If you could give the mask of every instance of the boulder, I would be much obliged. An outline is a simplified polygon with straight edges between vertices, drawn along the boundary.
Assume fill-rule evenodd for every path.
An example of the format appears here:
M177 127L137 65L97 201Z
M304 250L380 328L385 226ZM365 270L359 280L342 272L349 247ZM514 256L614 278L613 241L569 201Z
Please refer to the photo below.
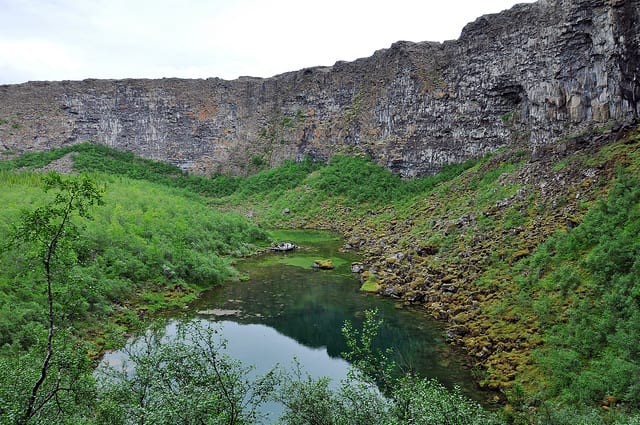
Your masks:
M334 265L331 259L320 259L314 261L313 268L321 269L326 270L334 269Z
M354 273L362 273L364 270L365 269L363 264L358 262L354 262L351 266L351 271Z
M296 245L290 242L278 242L280 243L275 243L271 245L270 250L276 252L285 252L293 250L298 248Z
M364 282L361 287L360 290L364 292L377 293L381 290L381 286L378 279L375 275L371 274Z

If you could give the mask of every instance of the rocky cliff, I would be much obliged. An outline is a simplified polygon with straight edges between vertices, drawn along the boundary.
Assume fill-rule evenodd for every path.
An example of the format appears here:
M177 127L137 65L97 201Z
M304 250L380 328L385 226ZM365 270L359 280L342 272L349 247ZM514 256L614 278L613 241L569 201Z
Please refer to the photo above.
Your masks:
M240 174L308 155L324 160L337 153L364 153L394 171L409 176L433 172L445 163L458 162L506 145L523 144L534 147L556 142L559 138L595 127L613 126L637 120L640 103L640 0L541 0L536 3L519 5L501 13L482 17L466 26L458 40L436 43L399 42L364 59L288 73L265 79L244 77L229 82L220 79L96 80L30 83L0 86L0 153L9 154L38 150L90 140L150 158L172 162L191 172Z

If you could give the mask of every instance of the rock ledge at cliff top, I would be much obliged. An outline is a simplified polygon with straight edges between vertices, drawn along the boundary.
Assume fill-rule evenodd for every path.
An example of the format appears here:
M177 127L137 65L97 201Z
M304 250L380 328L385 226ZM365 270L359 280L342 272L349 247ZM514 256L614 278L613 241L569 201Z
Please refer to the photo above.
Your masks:
M615 126L637 120L640 101L640 0L541 0L536 3L518 5L502 13L484 16L466 26L458 40L436 43L399 42L366 58L327 67L309 68L264 79L244 77L231 81L218 79L102 80L39 82L0 86L0 156L47 149L89 140L150 158L170 162L191 172L241 174L256 171L263 163L273 167L288 159L300 159L307 155L323 161L338 153L365 153L382 165L407 177L436 172L443 164L462 161L503 146L515 144L534 147L556 142L559 138L596 127Z

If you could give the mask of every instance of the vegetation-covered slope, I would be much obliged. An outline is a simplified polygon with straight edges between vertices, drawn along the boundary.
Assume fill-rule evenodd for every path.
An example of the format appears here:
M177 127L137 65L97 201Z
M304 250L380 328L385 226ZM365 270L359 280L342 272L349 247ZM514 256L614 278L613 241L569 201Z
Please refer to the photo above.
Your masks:
M477 161L452 166L435 176L404 180L360 157L337 156L327 166L309 161L287 164L246 178L188 176L173 167L87 144L0 162L3 210L0 231L5 238L21 207L43 201L40 176L26 170L72 164L74 170L93 171L95 180L106 184L105 207L95 207L95 221L85 223L84 237L73 242L79 265L73 269L75 302L64 308L88 326L97 317L111 316L119 323L133 322L132 314L187 302L200 287L234 274L225 258L251 253L252 245L267 237L248 217L261 226L332 228L347 237L346 249L359 249L364 256L362 280L379 284L379 293L430 311L434 316L448 322L448 336L467 353L482 385L503 391L507 422L550 423L616 421L616 414L640 408L638 334L640 303L638 296L640 235L638 229L640 205L640 128L625 131L584 134L535 151L502 151ZM25 254L17 249L2 254L0 321L4 353L18 353L37 343L39 295L24 284L32 279ZM546 408L556 403L613 412L606 420L595 410L586 413Z
M118 321L131 322L133 313L181 305L193 298L197 291L230 277L235 273L228 260L232 256L242 256L253 252L255 243L266 239L266 234L237 214L213 212L196 194L129 178L95 174L93 178L106 188L103 205L93 209L94 220L84 222L81 236L72 241L72 251L78 262L71 272L71 280L64 296L74 301L65 305L65 315L71 319L93 320L115 315ZM29 326L40 322L37 310L44 294L33 288L32 282L39 282L39 272L29 253L20 246L7 246L0 259L0 346L4 350L26 348L31 342L31 337L23 333L33 331ZM0 202L4 206L0 212L0 241L10 242L12 227L20 221L21 211L41 204L52 197L44 194L42 174L0 172Z
M580 135L534 153L508 151L446 170L444 174L406 182L358 158L337 157L331 164L308 175L300 185L283 193L273 192L249 198L233 195L213 204L232 203L262 222L337 229L347 236L349 246L358 248L365 254L366 276L375 275L384 295L400 298L408 304L424 305L434 316L449 322L448 336L470 354L470 363L478 367L482 384L509 392L516 382L531 394L541 390L541 397L558 396L566 400L608 405L614 400L636 407L640 399L635 394L638 379L634 315L638 313L637 291L633 287L637 279L637 210L640 204L635 188L640 181L640 133L637 128L628 132Z

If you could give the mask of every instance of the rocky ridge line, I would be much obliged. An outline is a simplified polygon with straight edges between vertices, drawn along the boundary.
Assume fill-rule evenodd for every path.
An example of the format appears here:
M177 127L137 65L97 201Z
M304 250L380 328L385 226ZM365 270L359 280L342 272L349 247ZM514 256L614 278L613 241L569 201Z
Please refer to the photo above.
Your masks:
M607 123L626 124L637 119L640 102L640 0L541 0L536 3L518 5L502 13L484 16L466 26L458 40L436 43L399 42L366 58L325 67L309 68L264 79L244 77L231 81L218 79L96 80L30 83L0 86L0 153L4 156L32 151L40 151L89 140L153 159L171 162L192 173L243 174L308 156L324 161L337 153L355 153L369 155L378 163L407 177L435 172L444 164L459 162L501 147L517 145L544 146L570 134Z

